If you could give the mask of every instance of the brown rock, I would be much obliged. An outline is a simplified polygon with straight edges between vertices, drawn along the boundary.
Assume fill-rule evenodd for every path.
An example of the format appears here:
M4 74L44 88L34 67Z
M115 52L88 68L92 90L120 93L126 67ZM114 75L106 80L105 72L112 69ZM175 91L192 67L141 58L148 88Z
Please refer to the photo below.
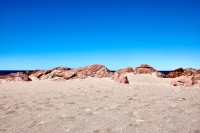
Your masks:
M187 76L196 76L194 75L198 74L198 70L191 68L186 68L188 69L184 69L184 71L182 75Z
M110 71L110 70L105 67L102 68L96 72L95 76L94 77L102 78L106 77L110 77L114 74L111 72Z
M64 79L68 79L72 78L76 76L76 73L72 70L64 72L63 77Z
M38 78L39 78L43 75L45 75L51 72L52 71L46 70L34 70L36 71L32 71L34 72L30 75L35 77Z
M126 76L123 74L116 73L110 78L116 82L120 83L129 84L129 82L127 76Z
M199 73L194 76L195 80L200 80L200 73Z
M87 77L97 77L101 78L106 77L110 77L111 75L111 74L110 70L105 67L105 66L97 64L92 65L88 66L87 66L74 69L70 70L69 71L66 75L65 73L65 79L71 77L74 79L76 78L80 78L83 79ZM71 75L73 76L70 76Z
M171 72L163 77L167 78L173 78L181 76L183 74L184 70L183 68L178 68L176 69L172 72Z
M140 65L140 66L135 68L134 73L137 74L151 74L155 75L159 77L163 77L164 75L163 74L152 67L146 64L144 64Z
M155 75L157 77L163 78L164 76L164 74L160 72L156 71L157 72L154 72L150 75Z
M71 70L71 68L65 67L64 67L58 66L60 67L56 67L51 70L51 71L58 70L66 71Z
M171 85L176 86L191 86L195 84L197 84L197 82L194 78L193 76L182 76L178 77L174 79L171 81Z
M131 67L126 67L128 68L121 69L116 71L115 73L124 74L134 72L133 68Z
M13 73L5 75L1 75L0 79L1 77L1 79L5 79L7 81L31 81L31 80L28 75L28 74L21 72L16 72L18 73Z
M134 73L137 74L152 74L152 73L157 71L157 70L150 66L146 64L144 64L140 65L140 66L135 68Z

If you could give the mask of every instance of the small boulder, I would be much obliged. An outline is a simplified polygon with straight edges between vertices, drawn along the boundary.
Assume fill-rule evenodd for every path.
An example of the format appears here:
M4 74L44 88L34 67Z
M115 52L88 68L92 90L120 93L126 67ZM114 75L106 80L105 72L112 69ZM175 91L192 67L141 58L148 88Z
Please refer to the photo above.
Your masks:
M67 80L76 76L76 73L72 70L64 72L63 77L64 79L68 79Z
M113 81L120 83L129 84L129 82L127 76L123 74L115 73L111 78L111 80L115 80Z

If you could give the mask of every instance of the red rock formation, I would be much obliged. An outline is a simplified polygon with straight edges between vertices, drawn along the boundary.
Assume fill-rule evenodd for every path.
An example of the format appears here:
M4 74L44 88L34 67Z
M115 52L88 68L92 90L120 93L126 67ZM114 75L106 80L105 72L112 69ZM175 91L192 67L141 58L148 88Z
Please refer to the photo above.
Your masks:
M198 70L191 68L186 68L188 69L184 69L184 71L182 75L187 76L196 76L194 75L198 74Z
M154 74L159 77L163 77L163 74L152 67L146 64L144 64L140 65L140 66L135 68L134 73L137 74Z
M68 79L67 80L76 76L76 73L72 70L64 72L63 77L64 79Z
M64 67L58 66L60 67L56 67L52 69L51 70L51 71L58 70L67 71L71 69L72 68Z
M183 74L184 70L183 68L178 68L176 69L172 72L171 72L163 77L167 78L173 78L181 76Z
M112 74L109 69L108 70L105 66L101 65L95 64L93 65L87 66L74 69L70 70L69 71L65 73L64 77L65 79L72 78L79 78L83 79L87 77L96 77L101 78L106 77L110 77Z
M30 79L28 74L26 73L20 72L16 72L18 73L13 73L5 75L1 75L0 78L1 79L5 79L7 81L31 81L31 79Z
M191 86L195 84L197 84L197 82L194 78L193 76L181 76L176 78L175 78L171 81L171 85L176 86Z
M40 79L51 79L57 77L61 77L65 79L74 79L79 78L83 79L87 77L97 77L99 78L108 77L112 76L112 72L108 71L110 70L106 68L106 67L102 65L95 64L93 65L87 66L73 69L64 67L58 67L51 69L53 70L48 71L44 70L34 71L30 78L35 80Z
M120 83L129 84L129 82L127 76L126 76L123 74L116 73L110 78L116 82Z
M140 65L140 66L135 68L134 73L137 74L152 74L153 72L157 72L155 71L157 70L152 67L146 64L144 64Z
M37 70L33 71L33 72L31 76L33 76L37 78L40 78L41 76L51 72L52 71L46 70Z
M121 69L116 71L115 73L124 74L134 72L133 68L131 67L126 67L128 68Z
M102 68L96 72L95 76L94 77L102 78L106 77L110 77L114 74L111 72L110 71L110 70L105 67Z
M195 80L200 80L200 73L199 73L194 76Z

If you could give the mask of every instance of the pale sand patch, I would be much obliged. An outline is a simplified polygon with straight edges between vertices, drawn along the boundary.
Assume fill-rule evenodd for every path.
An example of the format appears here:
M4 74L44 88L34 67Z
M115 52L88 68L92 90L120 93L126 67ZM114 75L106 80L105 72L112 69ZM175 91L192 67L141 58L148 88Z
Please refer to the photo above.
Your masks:
M200 132L200 88L196 86L192 87L176 87L170 86L171 79L165 79L159 78L149 75L139 75L127 74L130 82L128 85L116 83L108 78L99 79L93 78L70 80L62 82L48 81L17 82L1 83L0 86L0 132L5 133L9 132L18 133L34 133L38 132L49 133L61 132L76 133L121 133L146 132L154 133L158 132L175 133L196 133Z

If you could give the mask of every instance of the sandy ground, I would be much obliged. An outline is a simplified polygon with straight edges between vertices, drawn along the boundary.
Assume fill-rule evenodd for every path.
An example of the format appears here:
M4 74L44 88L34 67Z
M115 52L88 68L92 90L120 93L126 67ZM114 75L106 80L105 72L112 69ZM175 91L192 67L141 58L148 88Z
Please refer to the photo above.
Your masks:
M105 78L102 79L92 78L72 80L62 82L52 81L13 82L5 83L0 84L0 133L38 133L40 132L45 133L63 133L67 132L72 133L150 133L200 133L200 88L196 86L192 87L176 87L170 86L170 79L165 79L154 77L150 75L138 75L128 74L130 84L126 85L117 83L109 79Z

